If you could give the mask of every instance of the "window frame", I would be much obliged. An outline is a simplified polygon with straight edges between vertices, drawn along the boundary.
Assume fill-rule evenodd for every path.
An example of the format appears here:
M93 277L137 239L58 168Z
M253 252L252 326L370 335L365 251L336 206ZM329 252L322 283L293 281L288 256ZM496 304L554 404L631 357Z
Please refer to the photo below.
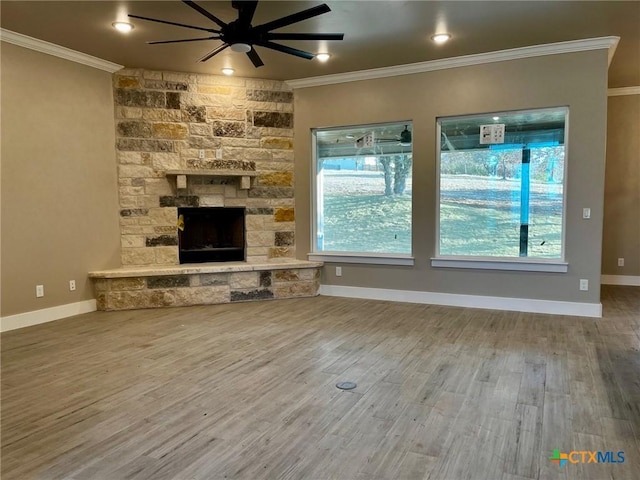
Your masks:
M465 115L442 116L436 117L436 186L435 193L436 197L435 226L435 253L431 259L431 266L441 268L504 270L561 273L567 273L569 264L566 260L567 191L567 185L569 158L569 137L570 109L567 104L553 107L523 109L507 111L508 110ZM441 255L440 251L441 175L441 121L446 120L467 119L533 113L556 112L564 109L565 120L564 129L564 167L562 187L562 216L561 253L559 258L486 256L462 255Z
M318 165L317 132L322 132L348 129L376 127L390 124L403 123L411 124L413 137L411 149L412 156L414 155L415 131L413 120L396 120L383 122L312 128L310 132L311 136L311 159L310 184L311 199L310 206L311 210L310 215L311 223L310 250L307 256L309 260L326 262L383 265L413 266L415 262L413 254L414 250L414 230L413 225L414 211L414 196L412 187L411 200L411 252L407 254L368 252L333 251L318 251L317 246L318 220ZM411 177L413 178L415 162L411 164Z

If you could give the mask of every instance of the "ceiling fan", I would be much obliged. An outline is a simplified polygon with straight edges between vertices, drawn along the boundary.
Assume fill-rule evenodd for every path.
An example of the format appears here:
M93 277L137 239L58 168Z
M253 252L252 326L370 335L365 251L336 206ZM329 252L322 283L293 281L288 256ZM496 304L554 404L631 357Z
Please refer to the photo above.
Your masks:
M399 135L392 139L390 138L380 138L376 139L377 142L382 143L386 143L390 142L393 143L397 143L402 146L410 146L412 142L412 132L408 129L408 125L405 125L404 130L401 131Z
M222 44L198 60L205 62L228 47L235 52L245 52L256 68L265 65L256 51L254 46L259 46L306 59L312 59L315 55L311 53L273 42L273 40L343 40L345 34L339 33L275 33L271 31L332 11L325 3L257 26L251 25L258 1L231 1L232 7L238 10L238 18L232 22L226 23L193 1L181 0L187 5L216 24L217 28L207 28L130 14L128 17L149 21L198 30L214 34L206 37L146 42L150 44L163 44L215 40L222 40Z

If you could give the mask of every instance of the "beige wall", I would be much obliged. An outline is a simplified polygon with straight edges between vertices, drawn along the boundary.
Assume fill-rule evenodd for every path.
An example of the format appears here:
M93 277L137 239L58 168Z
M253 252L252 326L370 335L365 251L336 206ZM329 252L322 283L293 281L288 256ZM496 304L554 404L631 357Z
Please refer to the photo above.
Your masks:
M413 237L414 267L357 265L344 265L342 277L335 277L334 264L326 264L323 273L323 284L568 301L599 303L600 265L602 234L606 117L607 51L594 51L518 60L404 76L301 89L295 91L294 151L295 155L297 246L299 259L305 257L310 245L310 199L311 159L310 128L413 119L414 135L413 208ZM570 109L566 235L566 257L570 271L564 274L442 269L431 268L429 260L435 252L436 116L568 105ZM579 292L580 278L590 279L590 292ZM582 207L591 207L592 220L581 220Z
M602 274L640 276L640 95L627 95L608 97L608 123L606 164L602 269ZM617 260L620 256L625 259L624 267L617 267Z
M120 265L117 187L114 142L112 81L109 73L9 44L1 43L1 137L1 214L2 294L1 315L6 316L94 298L87 271ZM45 285L45 297L35 298L35 284ZM68 284L70 279L76 279L77 290L71 293Z

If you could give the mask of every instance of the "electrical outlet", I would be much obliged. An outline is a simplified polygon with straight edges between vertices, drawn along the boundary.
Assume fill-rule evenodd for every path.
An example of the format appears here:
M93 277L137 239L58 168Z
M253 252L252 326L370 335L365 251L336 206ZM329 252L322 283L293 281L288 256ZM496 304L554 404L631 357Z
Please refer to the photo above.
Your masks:
M618 262L617 263L618 267L624 267L624 258L618 258Z
M216 159L222 159L222 149L218 148L220 149L216 149L215 153Z
M69 283L69 290L71 291L75 291L76 289L76 284L75 280L70 280Z
M36 296L37 298L44 297L44 286L42 285L36 285Z
M588 291L589 287L589 283L588 279L580 279L580 290L583 291Z
M583 219L590 219L591 217L591 212L590 208L583 208Z
M205 157L205 150L201 149L199 151L199 157L200 159L204 159Z
M342 275L342 268L341 266L337 266L336 268L336 272L335 273L337 277L341 277Z

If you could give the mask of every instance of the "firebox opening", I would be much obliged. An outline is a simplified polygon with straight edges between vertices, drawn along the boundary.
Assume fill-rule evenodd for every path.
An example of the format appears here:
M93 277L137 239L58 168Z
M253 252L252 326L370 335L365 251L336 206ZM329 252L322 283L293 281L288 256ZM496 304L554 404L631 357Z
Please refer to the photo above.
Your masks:
M178 234L179 240L179 263L194 263L240 261L245 261L245 209L240 207L202 207L200 208L178 208L178 215L183 217L184 227Z

